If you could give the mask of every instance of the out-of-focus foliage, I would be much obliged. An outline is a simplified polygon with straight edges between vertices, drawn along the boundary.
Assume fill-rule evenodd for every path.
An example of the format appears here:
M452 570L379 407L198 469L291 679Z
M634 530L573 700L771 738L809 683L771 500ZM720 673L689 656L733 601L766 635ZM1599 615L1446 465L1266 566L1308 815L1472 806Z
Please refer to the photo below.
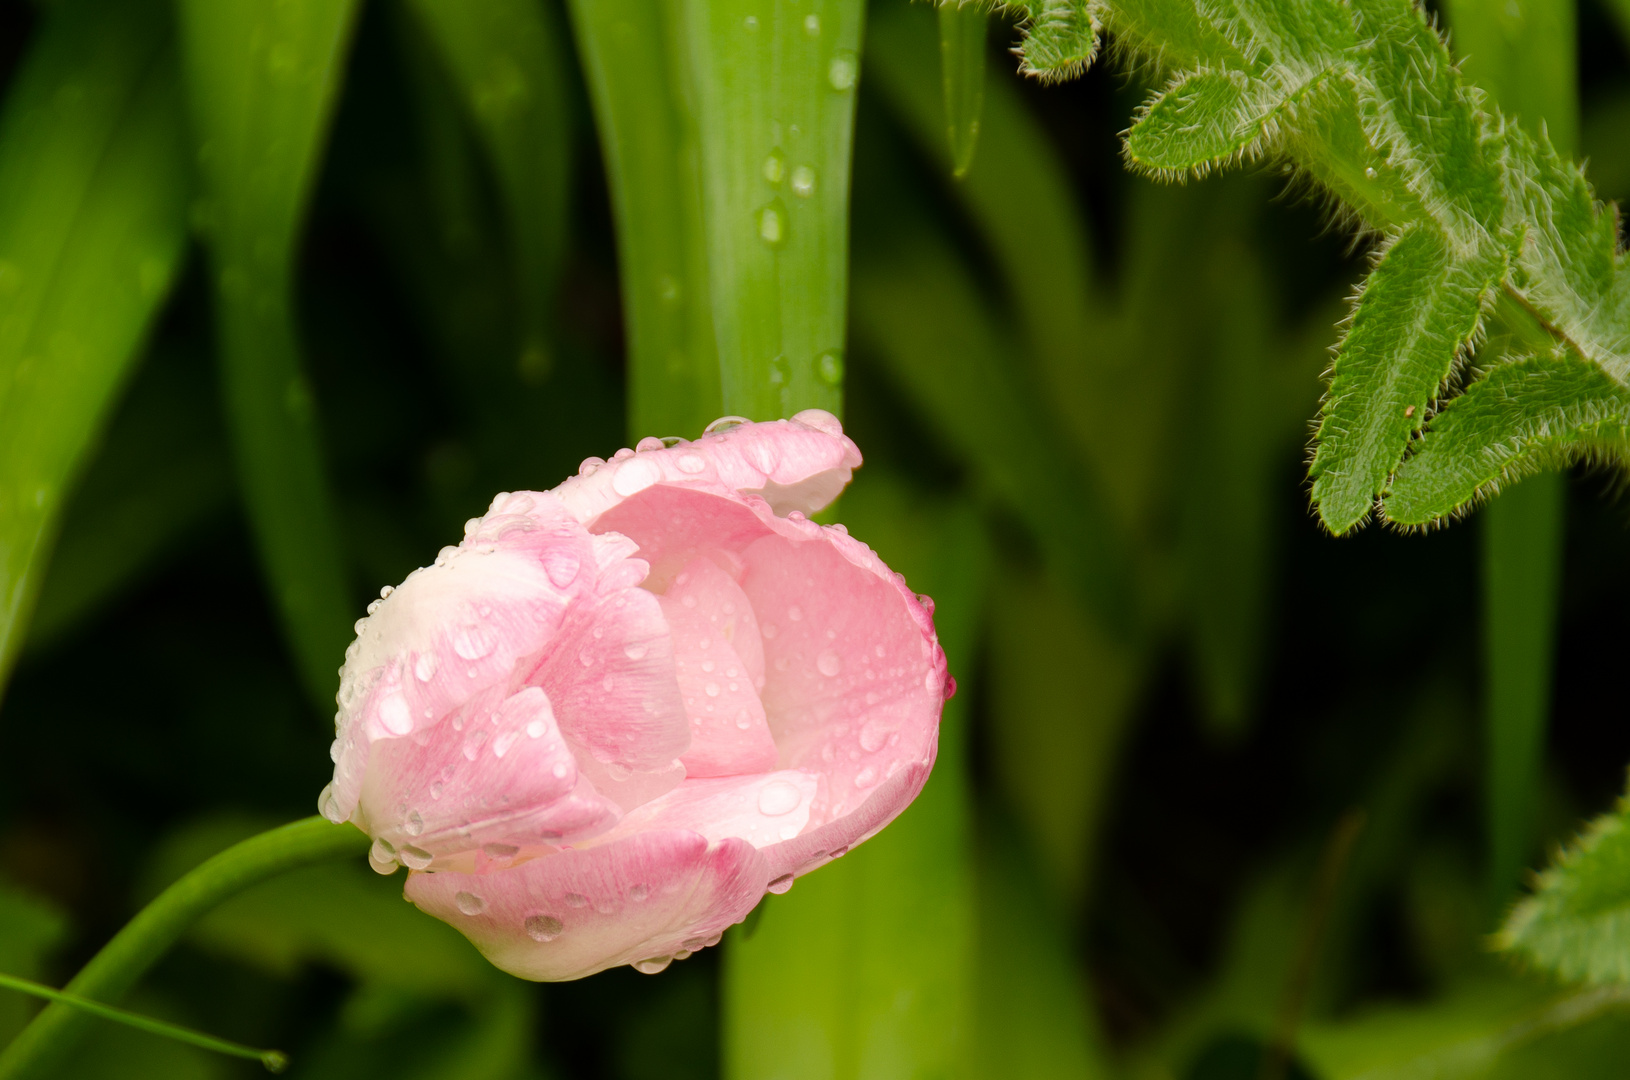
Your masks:
M837 407L869 460L835 514L935 600L957 681L931 785L899 821L704 951L653 979L625 969L559 987L515 983L361 865L312 868L254 889L207 918L125 1005L294 1057L293 1077L648 1078L977 1076L1256 1080L1267 1058L1288 1078L1618 1076L1630 1047L1617 934L1626 878L1612 862L1621 810L1591 828L1511 916L1495 957L1480 726L1478 526L1333 539L1307 514L1307 428L1366 250L1384 251L1338 360L1326 422L1364 436L1342 451L1344 521L1384 490L1393 518L1426 521L1538 463L1616 449L1623 406L1603 357L1557 356L1519 305L1465 303L1503 277L1558 325L1617 317L1539 288L1570 250L1608 264L1610 222L1537 133L1570 69L1556 49L1495 129L1484 80L1516 17L1461 0L1447 12L1465 78L1407 4L1372 0L1382 43L1355 59L1268 41L1286 5L1238 2L1215 24L1180 2L925 5L898 0L376 0L368 4L0 0L0 351L0 551L7 655L21 657L0 718L0 969L62 983L161 884L261 824L308 814L329 770L324 712L347 623L503 490L546 487L640 435L691 435L719 413ZM1578 476L1553 487L1568 516L1555 682L1517 755L1532 799L1511 832L1528 862L1619 793L1630 752L1614 670L1627 645L1624 513ZM1611 11L1580 7L1581 148L1598 192L1630 197L1630 58ZM69 1066L75 1077L241 1077L254 1068L100 1027ZM1377 110L1427 79L1495 164L1427 153L1447 134ZM1231 173L1158 184L1123 168L1124 130L1134 156L1165 167L1252 159ZM1471 174L1534 181L1474 222L1457 208ZM1366 822L1328 891L1317 868L1354 808ZM1298 185L1309 177L1357 200L1368 234ZM1447 386L1442 378L1480 320L1489 339ZM1573 9L1542 5L1527 14L1564 34ZM1517 218L1561 245L1513 248ZM0 1039L34 1006L0 999ZM1120 63L1151 44L1161 31L1160 69ZM1401 397L1342 396L1365 379ZM1386 119L1392 152L1360 140ZM1304 171L1263 164L1271 143ZM1524 615L1506 628L1550 642Z

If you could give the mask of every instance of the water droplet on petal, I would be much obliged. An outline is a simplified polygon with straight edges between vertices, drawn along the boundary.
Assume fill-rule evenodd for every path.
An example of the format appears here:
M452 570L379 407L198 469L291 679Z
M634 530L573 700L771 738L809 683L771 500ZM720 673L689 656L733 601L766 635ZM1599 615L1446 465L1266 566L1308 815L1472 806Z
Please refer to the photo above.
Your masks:
M710 697L717 697L720 692L720 688L717 683L709 682L704 686L704 692Z
M629 891L629 898L635 902L642 902L646 900L649 894L649 887L644 884L634 884Z
M698 474L706 469L706 461L698 454L686 454L679 457L676 463L677 468L681 471L690 474Z
M486 906L484 898L472 893L464 891L460 891L455 894L455 904L460 912L468 916L478 915Z
M586 906L589 900L584 895L574 892L570 892L564 895L564 901L569 907L580 908Z
M502 758L508 751L519 737L520 732L510 731L499 735L493 742L493 752L495 757Z
M790 621L797 622L802 620L803 616L803 612L799 606L794 605L788 608L787 616Z
M533 739L540 738L547 730L548 726L544 720L540 719L535 719L528 722L525 728L525 732L528 737Z
M422 815L415 809L408 816L404 824L404 829L410 836L417 837L423 833L425 826Z
M454 652L463 659L470 661L480 660L490 654L497 645L497 637L493 632L478 624L469 624L459 628L452 636L452 644Z
M640 642L635 642L624 645L624 652L629 660L636 661L643 659L647 653L647 644Z
M873 720L864 725L860 733L859 740L862 749L868 753L877 751L883 747L887 740L888 730L884 724Z
M408 704L400 693L393 693L380 702L378 709L378 715L386 730L394 735L406 735L413 730L413 721Z
M791 873L786 873L769 882L767 888L769 892L779 895L788 892L794 883L795 875Z
M857 773L854 779L855 787L863 789L873 785L877 779L877 775L875 769L870 766L866 766Z
M551 915L539 914L528 917L524 922L524 928L529 937L541 943L551 941L558 937L564 928L561 920Z
M426 682L433 678L438 666L438 661L434 652L427 652L419 654L414 665L414 674L419 681Z
M835 652L828 650L822 652L817 659L816 666L822 675L828 677L836 677L842 669L842 660Z
M429 866L433 860L431 853L415 846L407 845L400 848L398 852L402 862L411 870L422 870Z
M564 589L577 578L580 567L580 559L570 551L556 548L544 553L542 560L545 572L550 581L558 588Z
M612 487L616 494L625 497L629 497L657 483L662 477L661 467L648 458L634 458L622 462L612 480Z
M782 780L775 780L763 785L758 798L758 810L766 816L781 816L796 810L803 801L802 793L795 784Z
M667 968L672 961L673 957L658 957L637 961L632 966L642 974L652 975L659 974Z
M430 786L429 791L432 799L439 799L443 793L444 785L442 781L435 781Z

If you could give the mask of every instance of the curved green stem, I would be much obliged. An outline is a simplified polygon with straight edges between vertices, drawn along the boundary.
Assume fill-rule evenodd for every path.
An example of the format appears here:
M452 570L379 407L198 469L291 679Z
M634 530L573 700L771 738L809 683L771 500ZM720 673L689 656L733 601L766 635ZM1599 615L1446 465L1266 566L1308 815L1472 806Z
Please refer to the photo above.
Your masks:
M279 827L239 843L201 864L159 895L129 922L63 990L70 995L107 1002L119 999L204 914L246 888L293 869L323 860L364 853L368 837L349 825L337 825L317 816ZM65 1004L51 1003L0 1055L0 1080L46 1075L71 1046L76 1035L92 1020L89 1014Z

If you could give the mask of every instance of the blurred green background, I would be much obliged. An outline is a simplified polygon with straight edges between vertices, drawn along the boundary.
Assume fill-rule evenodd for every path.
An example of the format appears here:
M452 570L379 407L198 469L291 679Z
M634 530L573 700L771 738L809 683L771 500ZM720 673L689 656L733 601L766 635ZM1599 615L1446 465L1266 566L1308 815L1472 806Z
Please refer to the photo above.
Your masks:
M844 425L868 458L837 515L936 601L957 683L934 779L917 804L877 840L766 903L724 942L652 978L622 968L578 983L534 986L509 979L360 864L302 870L224 906L143 982L130 1007L293 1055L292 1077L877 1078L1623 1077L1630 1018L1619 998L1580 999L1491 955L1485 943L1516 883L1490 879L1484 790L1480 515L1437 533L1324 536L1306 507L1305 456L1324 369L1366 250L1274 166L1161 187L1123 171L1118 137L1150 84L1110 64L1059 87L1015 75L1010 24L991 22L977 150L965 177L953 178L934 10L878 0L868 10L855 128ZM0 235L42 231L76 173L60 124L112 125L97 212L64 215L65 259L130 250L153 314L85 270L95 303L42 300L24 348L15 304L0 321L2 453L17 455L25 421L63 430L58 487L38 489L49 568L27 587L8 548L7 604L35 603L0 713L0 971L61 983L157 889L235 838L309 812L330 771L328 698L349 618L441 547L500 490L541 489L641 436L698 433L630 429L631 398L612 196L571 13L552 0L484 2L485 27L438 0L378 0L298 25L283 113L245 118L226 18L187 0L180 47L168 5L119 0L0 1ZM1630 744L1617 665L1630 647L1629 523L1614 476L1582 469L1569 476L1554 686L1527 866L1620 793ZM1601 197L1630 197L1630 52L1613 13L1590 0L1577 10L1580 147ZM84 1077L248 1077L257 1067L101 1026L63 1074ZM66 413L20 412L34 352L66 365L101 332L68 316L87 310L139 349L65 395ZM174 98L192 88L196 177L151 148L176 139ZM0 295L26 295L30 267L3 250ZM0 995L0 1042L17 1031L34 1005ZM11 472L0 516L28 509Z

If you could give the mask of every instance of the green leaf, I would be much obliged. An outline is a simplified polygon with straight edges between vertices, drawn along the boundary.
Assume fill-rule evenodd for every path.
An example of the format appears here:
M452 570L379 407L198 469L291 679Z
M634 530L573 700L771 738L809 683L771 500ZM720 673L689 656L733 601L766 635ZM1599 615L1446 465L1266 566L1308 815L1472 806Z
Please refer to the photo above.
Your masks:
M527 0L411 0L411 6L435 43L491 160L501 193L520 287L523 332L516 364L528 381L541 382L552 362L553 313L566 237L570 162L567 61L561 38L563 27L555 26L549 6Z
M1129 130L1125 143L1127 159L1136 167L1162 176L1204 171L1216 163L1228 163L1248 155L1262 135L1264 121L1253 94L1252 80L1244 71L1204 70L1183 76L1151 102Z
M1496 941L1501 949L1567 982L1630 985L1630 802L1623 802L1613 811L1594 820L1540 877L1533 895L1518 905L1507 919Z
M1408 526L1443 520L1458 508L1495 491L1505 482L1591 454L1617 459L1630 450L1630 391L1593 365L1568 357L1534 357L1505 363L1454 400L1433 420L1419 450L1400 468L1383 508L1389 520Z
M952 1L937 7L945 121L954 177L964 177L972 163L978 140L985 82L988 15L978 2L958 2Z
M631 439L654 434L696 436L704 426L725 413L714 327L707 247L703 219L698 136L683 99L684 70L668 46L672 35L661 0L570 0L573 25L596 118L615 220L628 351L628 412Z
M220 519L234 503L234 481L213 382L202 362L174 348L161 348L147 358L63 515L60 534L40 594L28 640L27 652L36 654L56 644L127 591L209 523Z
M1079 77L1097 54L1099 26L1094 4L1086 0L1017 0L1009 5L1025 14L1022 39L1017 51L1021 59L1021 71L1048 81L1060 81Z
M787 416L812 406L840 414L848 275L849 180L864 4L859 0L818 0L797 9L756 0L685 0L678 30L700 149L704 221L724 410L755 420Z
M936 767L922 793L897 821L853 852L803 879L785 896L769 897L751 932L733 931L725 954L725 1074L733 1079L972 1075L966 1071L974 976L971 840L968 834L969 773L965 745L970 676L987 550L982 527L971 507L922 499L884 477L864 474L843 500L844 519L913 587L934 594L941 643L962 687L944 710Z
M175 276L185 245L188 186L174 71L163 10L138 0L69 0L51 9L8 93L0 123L0 685L18 653L62 502Z
M273 594L306 689L314 702L327 711L350 632L352 602L321 451L316 404L302 368L293 301L293 281L300 224L338 87L356 0L178 0L186 79L205 195L204 227L213 258L217 324L226 408L247 508Z
M1407 228L1389 246L1368 279L1338 355L1319 430L1319 444L1312 466L1313 496L1324 524L1334 533L1341 534L1365 518L1407 449L1410 437L1426 420L1426 408L1450 375L1459 356L1477 332L1484 298L1501 269L1485 259L1466 264L1451 256L1446 238L1429 226Z

